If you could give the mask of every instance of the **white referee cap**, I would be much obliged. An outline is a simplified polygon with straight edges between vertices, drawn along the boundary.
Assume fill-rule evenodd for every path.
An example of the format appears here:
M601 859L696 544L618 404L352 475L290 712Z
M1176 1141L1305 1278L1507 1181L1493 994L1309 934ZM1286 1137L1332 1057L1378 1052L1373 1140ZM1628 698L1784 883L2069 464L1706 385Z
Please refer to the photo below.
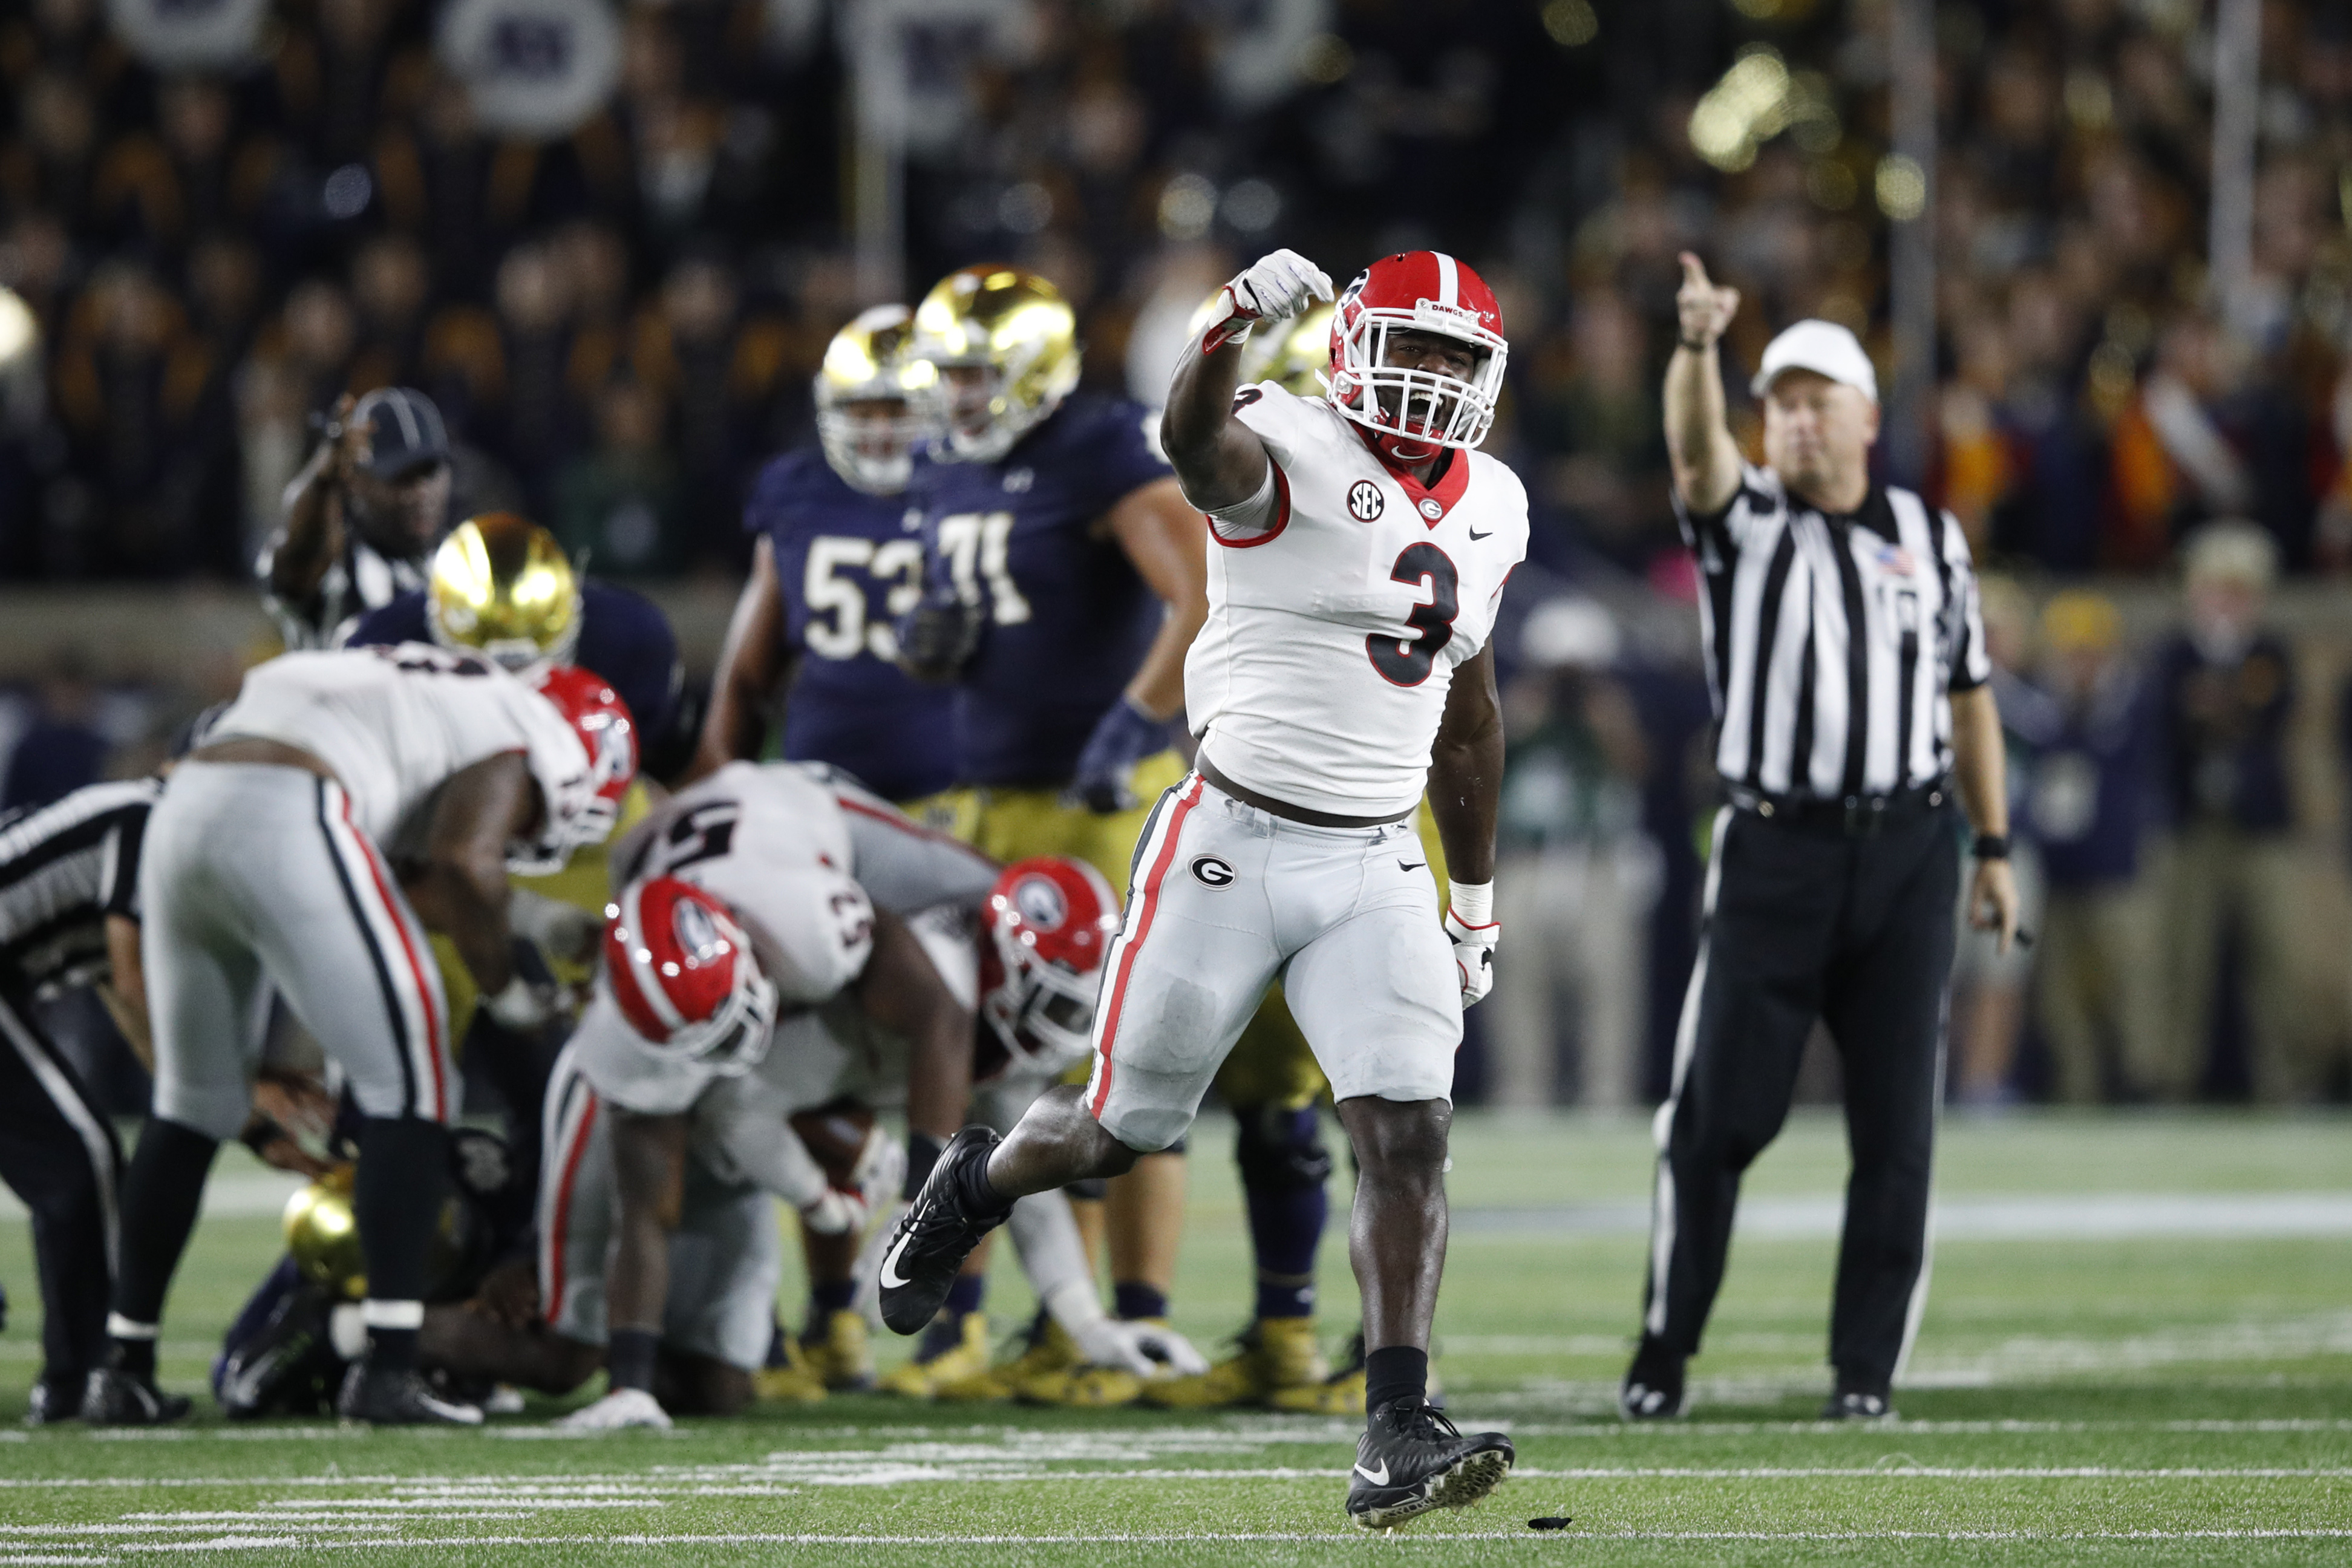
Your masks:
M1754 395L1762 399L1780 373L1793 369L1807 370L1858 389L1874 404L1879 400L1874 365L1853 332L1843 325L1819 319L1807 319L1788 327L1769 342L1750 388Z

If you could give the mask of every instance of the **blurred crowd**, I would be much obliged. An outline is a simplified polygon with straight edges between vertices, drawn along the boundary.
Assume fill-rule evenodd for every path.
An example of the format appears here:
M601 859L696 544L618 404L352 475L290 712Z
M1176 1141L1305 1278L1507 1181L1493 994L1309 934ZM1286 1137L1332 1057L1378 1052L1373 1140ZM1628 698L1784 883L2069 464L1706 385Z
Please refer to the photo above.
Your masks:
M656 574L736 560L740 488L761 457L807 431L807 382L826 335L881 284L853 260L852 56L859 17L902 10L808 0L643 0L620 6L613 90L571 131L532 138L490 130L436 47L428 0L277 0L249 64L201 75L152 69L117 36L100 0L26 0L0 20L0 273L40 328L40 391L7 401L0 452L0 573L16 579L238 574L332 395L396 382L431 392L467 450L473 491L528 507L614 573ZM903 290L984 255L1009 256L1056 277L1081 308L1091 380L1155 399L1185 317L1239 258L1287 243L1344 274L1381 250L1439 242L1476 260L1502 292L1515 342L1511 404L1494 440L1534 481L1540 560L1560 570L1656 571L1675 554L1655 405L1678 248L1695 247L1751 301L1734 331L1735 363L1801 313L1844 321L1886 349L1888 222L1919 210L1928 185L1888 148L1886 0L1667 0L1634 8L1573 0L1037 0L968 12L909 50L908 79L931 89L904 170ZM1991 557L2056 573L2161 569L2188 529L2216 515L2254 518L2292 572L2352 567L2352 388L2343 373L2352 282L2343 170L2352 160L2352 13L2318 0L2265 4L2252 289L2225 330L2205 279L2213 8L2196 0L1958 0L1937 6L1939 157L1933 184L1943 341L1930 482Z
M2328 952L2283 737L2300 661L2260 627L2272 580L2352 566L2352 10L2326 0L2264 4L2252 289L2225 323L2206 279L2214 7L2199 0L1948 0L1937 7L1938 154L1932 184L1889 146L1887 0L1039 0L967 9L906 64L929 100L907 147L898 291L992 255L1044 270L1079 309L1088 383L1157 402L1192 311L1241 261L1283 244L1344 275L1384 251L1433 243L1472 258L1499 291L1515 351L1493 448L1528 478L1536 532L1507 641L1512 742L1502 895L1522 953L1482 1021L1484 1093L1506 1103L1628 1104L1664 1089L1712 813L1706 690L1688 650L1690 574L1670 510L1657 402L1681 248L1746 296L1727 345L1736 426L1753 431L1743 374L1772 330L1808 313L1851 324L1887 363L1890 224L1934 204L1941 336L1927 486L1967 527L1981 562L2033 589L1989 595L2038 888L2030 954L1963 956L1954 1025L1955 1089L1969 1100L2341 1095L2346 980ZM98 0L24 0L0 10L0 283L24 303L27 339L0 297L0 580L244 579L336 396L396 384L428 393L457 442L457 512L520 509L614 577L737 570L743 488L761 459L812 435L809 382L830 334L885 284L857 253L856 27L887 0L635 0L619 5L613 90L560 134L497 131L435 39L448 5L425 0L275 0L248 64L193 74L144 64ZM2105 598L2048 585L2095 573L2168 582L2198 541L2177 635L2133 647ZM15 720L96 736L86 679L65 664Z

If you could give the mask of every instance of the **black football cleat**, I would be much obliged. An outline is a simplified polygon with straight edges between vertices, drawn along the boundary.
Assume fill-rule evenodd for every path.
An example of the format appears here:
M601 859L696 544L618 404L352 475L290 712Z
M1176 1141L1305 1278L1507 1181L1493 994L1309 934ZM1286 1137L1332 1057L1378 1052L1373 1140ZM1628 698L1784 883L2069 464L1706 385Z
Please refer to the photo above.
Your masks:
M1825 1421L1894 1421L1899 1419L1899 1413L1891 1405L1888 1391L1883 1388L1872 1389L1842 1384L1823 1407L1820 1418Z
M971 1125L960 1131L947 1145L911 1205L899 1218L878 1263L879 1308L885 1324L899 1335L913 1335L927 1327L943 1304L961 1265L982 1237L1009 1215L1010 1207L992 1215L972 1213L966 1203L961 1175L977 1161L986 1161L1000 1141L995 1131Z
M1371 1413L1359 1445L1346 1500L1346 1510L1356 1524L1368 1529L1387 1529L1437 1508L1470 1506L1488 1496L1507 1474L1515 1459L1515 1448L1507 1435L1490 1432L1465 1436L1420 1397L1394 1400Z
M151 1426L178 1422L189 1416L193 1404L187 1397L159 1391L151 1378L142 1377L121 1370L110 1368L89 1373L83 1394L79 1416L88 1425L110 1426Z
M336 1405L338 1414L346 1421L359 1421L377 1426L481 1426L485 1417L478 1406L439 1397L415 1368L379 1368L364 1361L353 1364L346 1374Z
M49 1426L79 1418L87 1384L87 1375L76 1373L64 1376L45 1376L36 1382L28 1393L26 1425L35 1426Z
M1620 1388L1619 1413L1625 1421L1669 1420L1680 1417L1686 1411L1685 1358L1645 1335Z

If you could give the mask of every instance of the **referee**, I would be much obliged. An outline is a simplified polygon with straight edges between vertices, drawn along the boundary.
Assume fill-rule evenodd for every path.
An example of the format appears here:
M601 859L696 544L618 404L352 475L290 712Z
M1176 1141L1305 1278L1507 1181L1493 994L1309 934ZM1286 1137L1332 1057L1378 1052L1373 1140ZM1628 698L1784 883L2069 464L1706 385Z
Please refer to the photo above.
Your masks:
M1822 321L1801 321L1770 342L1753 385L1764 406L1765 468L1745 465L1727 426L1716 345L1739 304L1686 253L1678 300L1680 340L1664 380L1664 421L1678 511L1704 575L1701 621L1718 731L1715 760L1729 801L1717 817L1699 950L1678 1027L1671 1091L1656 1120L1660 1145L1643 1338L1620 1394L1627 1419L1669 1418L1684 1411L1686 1360L1696 1352L1722 1276L1741 1175L1783 1125L1808 1034L1820 1018L1840 1049L1852 1165L1829 1341L1836 1383L1824 1418L1891 1417L1890 1389L1916 1329L1927 1289L1927 1220L1958 871L1957 805L1976 829L1969 919L2010 946L2019 910L2007 855L2002 743L1968 547L1957 523L1908 491L1872 482L1867 460L1881 422L1874 367L1852 332Z

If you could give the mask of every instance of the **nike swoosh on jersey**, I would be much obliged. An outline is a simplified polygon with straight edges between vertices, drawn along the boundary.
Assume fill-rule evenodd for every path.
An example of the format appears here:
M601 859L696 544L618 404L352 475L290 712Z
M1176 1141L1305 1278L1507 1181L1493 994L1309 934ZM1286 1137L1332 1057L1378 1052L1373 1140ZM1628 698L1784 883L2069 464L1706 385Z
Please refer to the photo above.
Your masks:
M1401 870L1408 871L1424 867L1427 862L1417 862L1410 863L1400 860L1399 863Z
M1389 1484L1389 1469L1383 1458L1377 1472L1368 1469L1360 1463L1353 1467L1355 1473L1362 1477L1371 1485L1384 1487Z
M884 1256L878 1276L880 1286L889 1289L898 1289L909 1283L908 1279L897 1271L898 1261L911 1239L911 1230L901 1233L896 1244Z
M1474 541L1477 541L1491 537L1494 531L1489 531L1482 532L1474 529L1468 531L1469 538Z

